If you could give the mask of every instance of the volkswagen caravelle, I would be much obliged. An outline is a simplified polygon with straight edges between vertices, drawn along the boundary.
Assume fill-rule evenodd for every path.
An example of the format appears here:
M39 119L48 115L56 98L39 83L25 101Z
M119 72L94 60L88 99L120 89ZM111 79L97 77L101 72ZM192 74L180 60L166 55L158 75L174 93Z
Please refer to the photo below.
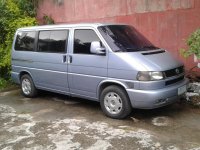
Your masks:
M12 78L16 83L20 84L23 95L27 97L35 97L39 89L55 92L68 95L92 100L100 102L101 107L103 111L108 117L121 119L127 116L131 113L132 108L151 109L161 107L175 102L186 92L186 88L188 81L184 76L184 65L170 55L170 53L166 50L155 46L142 35L132 26L115 24L102 24L99 23L95 24L56 25L21 28L17 30L14 39L12 50Z

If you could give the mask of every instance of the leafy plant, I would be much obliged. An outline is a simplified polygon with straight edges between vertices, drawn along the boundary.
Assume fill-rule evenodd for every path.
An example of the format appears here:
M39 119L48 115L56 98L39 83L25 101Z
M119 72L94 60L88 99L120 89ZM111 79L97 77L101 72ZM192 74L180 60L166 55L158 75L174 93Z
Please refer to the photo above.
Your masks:
M0 0L0 29L1 33L0 40L0 87L2 87L6 82L4 81L9 80L10 77L11 63L10 57L11 59L11 53L12 43L15 31L19 28L21 27L30 26L36 25L37 23L35 16L36 14L35 1L37 0Z
M0 91L9 85L13 84L12 83L12 81L11 80L7 80L2 78L0 78Z
M7 84L6 80L2 78L0 78L0 90L6 86Z
M45 14L43 17L44 24L54 24L55 23L51 16L49 16Z
M195 56L196 54L196 57L200 59L200 28L198 29L190 35L188 39L187 40L188 49L181 49L181 53L182 53L184 57L187 57L194 54Z

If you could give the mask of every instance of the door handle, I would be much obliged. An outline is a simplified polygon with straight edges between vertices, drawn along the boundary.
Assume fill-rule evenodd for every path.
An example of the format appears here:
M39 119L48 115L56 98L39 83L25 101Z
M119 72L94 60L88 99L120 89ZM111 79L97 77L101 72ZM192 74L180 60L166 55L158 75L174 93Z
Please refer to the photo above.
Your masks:
M72 56L70 55L68 55L67 60L68 65L69 64L72 63Z
M63 58L62 62L65 63L66 63L67 58L66 55L63 55Z

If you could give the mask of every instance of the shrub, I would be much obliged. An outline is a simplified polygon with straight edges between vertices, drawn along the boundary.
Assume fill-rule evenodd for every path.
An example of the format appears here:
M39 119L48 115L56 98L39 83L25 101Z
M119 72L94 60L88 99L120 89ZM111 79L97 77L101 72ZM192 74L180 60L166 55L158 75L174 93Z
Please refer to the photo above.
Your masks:
M188 49L181 49L181 53L182 53L184 57L187 57L194 54L195 56L196 54L196 57L200 59L200 28L198 29L190 35L188 39L187 40Z
M11 51L13 38L15 32L18 28L28 26L32 26L37 24L37 22L35 18L36 12L34 8L34 0L1 0L0 3L0 29L1 33L0 40L0 76L1 80L0 87L4 82L5 84L4 80L10 79L11 60L10 61L11 55Z

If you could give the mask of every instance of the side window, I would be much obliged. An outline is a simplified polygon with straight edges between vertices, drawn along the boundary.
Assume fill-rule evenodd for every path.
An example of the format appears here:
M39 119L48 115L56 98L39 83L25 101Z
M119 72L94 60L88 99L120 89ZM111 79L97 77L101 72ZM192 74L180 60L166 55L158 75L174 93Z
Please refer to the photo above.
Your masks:
M74 53L87 54L93 54L89 52L91 51L90 50L91 42L96 41L100 41L100 40L96 34L95 31L88 29L77 29L76 31L75 29L74 38Z
M38 45L38 51L42 52L59 53L63 53L65 52L66 44L66 40L68 40L68 30L58 30L56 31L41 31L39 32Z
M52 31L50 36L49 51L52 52L65 52L66 40L67 38L68 40L68 31Z
M44 52L48 52L49 43L50 31L41 31L39 32L38 45L38 51Z
M15 48L16 51L34 51L35 34L35 32L33 31L28 32L24 31L20 32L18 32L17 35L14 48Z

